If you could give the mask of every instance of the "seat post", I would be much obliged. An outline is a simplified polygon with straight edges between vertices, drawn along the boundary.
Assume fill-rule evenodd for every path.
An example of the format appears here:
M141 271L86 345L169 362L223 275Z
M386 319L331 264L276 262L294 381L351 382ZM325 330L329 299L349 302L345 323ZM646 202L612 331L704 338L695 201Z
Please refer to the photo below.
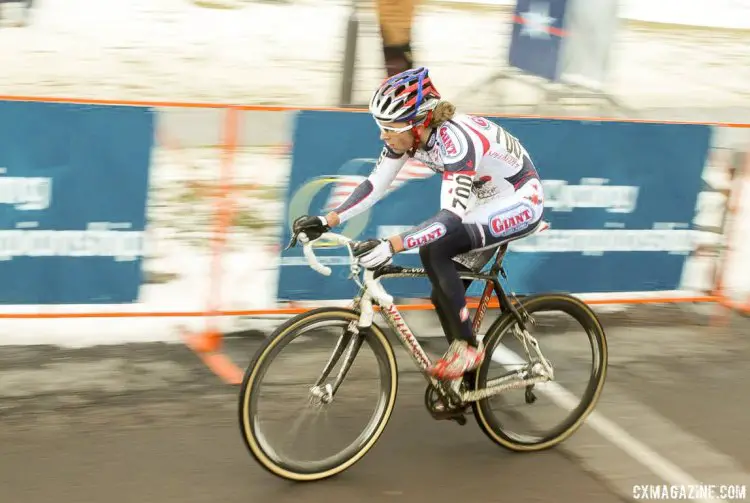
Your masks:
M495 254L493 266L491 268L491 275L496 276L500 271L502 266L502 262L507 251L508 246L507 242L498 248Z

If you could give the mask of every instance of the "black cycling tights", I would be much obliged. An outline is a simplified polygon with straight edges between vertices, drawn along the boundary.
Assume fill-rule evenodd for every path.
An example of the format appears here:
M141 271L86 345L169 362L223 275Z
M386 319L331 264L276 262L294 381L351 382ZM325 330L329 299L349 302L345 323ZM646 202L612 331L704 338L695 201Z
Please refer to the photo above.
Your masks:
M451 259L457 255L468 252L474 248L472 238L466 225L464 225L440 239L420 248L420 255L423 266L432 284L432 292L431 299L435 307L440 323L449 342L457 338L465 340L473 346L477 345L472 329L472 321L466 306L465 294L473 280L466 279L462 280L459 275L459 268L465 271L469 270ZM463 311L465 320L460 319Z

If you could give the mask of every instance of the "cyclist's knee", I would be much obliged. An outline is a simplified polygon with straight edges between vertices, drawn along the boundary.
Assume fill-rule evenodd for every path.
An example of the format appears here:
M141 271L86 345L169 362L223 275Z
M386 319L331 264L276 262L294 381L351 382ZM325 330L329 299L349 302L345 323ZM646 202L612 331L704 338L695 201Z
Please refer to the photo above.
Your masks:
M418 251L419 253L420 258L423 264L427 262L430 258L431 253L431 249L428 248L428 244L420 247Z
M443 248L444 248L443 244L439 240L424 245L419 248L419 253L421 261L425 265L433 263L440 260L443 255L445 255Z
M430 300L436 308L443 305L444 301L443 297L438 285L432 285Z
M419 248L419 253L420 259L426 271L429 273L435 272L435 264L437 261L436 256L436 252L435 243L430 243Z

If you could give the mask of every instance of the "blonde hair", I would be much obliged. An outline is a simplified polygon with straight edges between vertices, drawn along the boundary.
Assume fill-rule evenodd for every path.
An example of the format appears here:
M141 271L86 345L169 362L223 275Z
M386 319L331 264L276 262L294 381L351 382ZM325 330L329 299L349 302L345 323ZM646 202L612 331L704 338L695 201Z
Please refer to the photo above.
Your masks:
M432 124L435 128L440 127L444 123L452 119L455 115L456 107L451 103L447 101L440 101L435 108L433 112Z

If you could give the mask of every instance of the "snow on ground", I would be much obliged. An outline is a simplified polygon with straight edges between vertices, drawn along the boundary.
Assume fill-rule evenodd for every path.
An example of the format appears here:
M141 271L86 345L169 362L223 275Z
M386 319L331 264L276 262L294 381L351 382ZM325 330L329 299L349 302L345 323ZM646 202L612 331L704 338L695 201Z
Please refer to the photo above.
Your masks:
M204 191L217 180L219 152L216 148L180 149L158 148L154 156L152 172L152 195L149 202L149 245L144 265L147 275L158 280L142 286L140 302L132 305L0 306L0 313L148 312L194 312L208 309L212 283L213 265L210 240L214 233L214 201ZM251 208L254 212L251 225L255 225L259 218L270 223L266 228L249 230L241 225L235 226L229 235L222 261L221 288L221 308L225 310L259 309L272 307L275 302L278 216L282 212L282 198L271 198L281 187L288 170L288 160L273 149L254 149L238 151L235 160L235 182L243 187L234 199L235 214L242 214ZM44 343L84 345L105 339L111 343L177 340L179 325L198 331L207 322L202 318L164 318L94 319L0 320L0 344L29 344ZM222 326L228 329L236 325L234 319L222 319Z

